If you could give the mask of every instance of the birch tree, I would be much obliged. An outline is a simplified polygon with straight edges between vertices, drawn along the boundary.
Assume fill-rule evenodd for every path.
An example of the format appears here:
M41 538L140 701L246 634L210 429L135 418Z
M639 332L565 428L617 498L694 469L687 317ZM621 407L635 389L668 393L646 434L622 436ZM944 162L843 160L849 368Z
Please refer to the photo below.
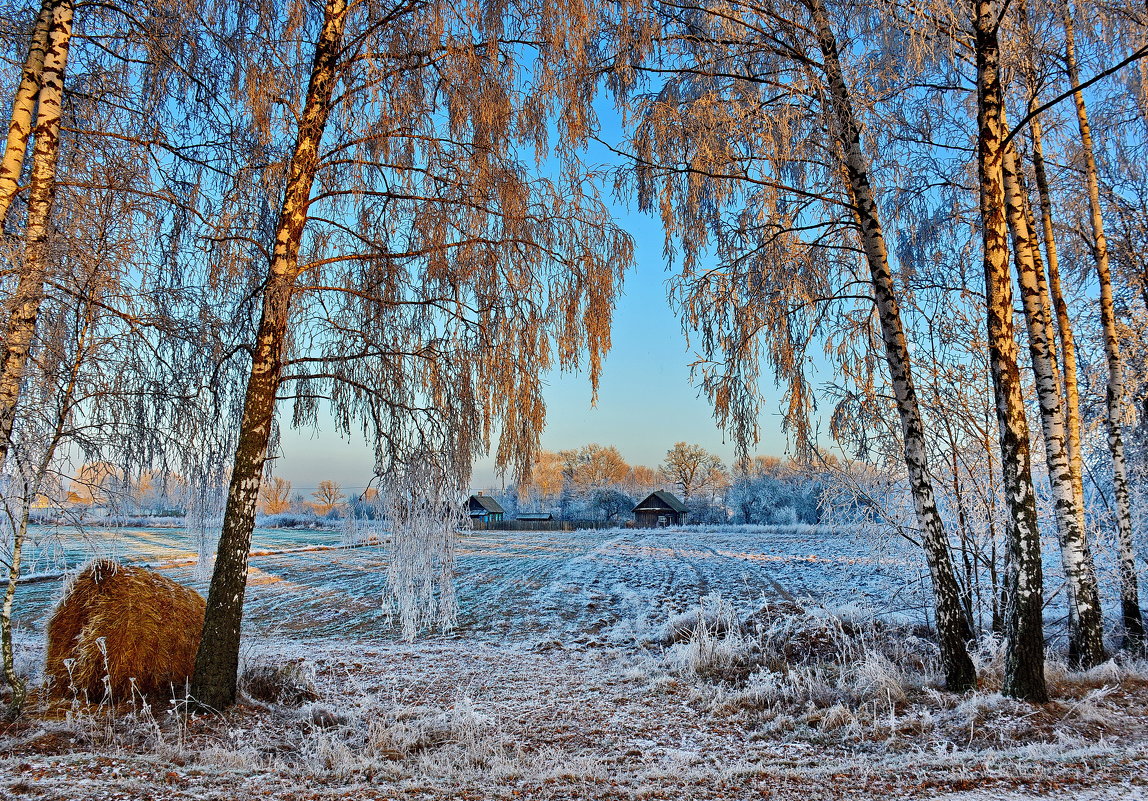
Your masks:
M644 109L635 149L639 197L643 208L659 210L668 235L684 249L680 296L687 326L699 332L703 351L712 361L702 367L702 385L714 403L717 415L743 446L756 438L759 361L768 360L788 389L787 423L797 428L800 442L813 401L804 377L805 348L814 336L825 336L835 357L851 351L840 328L826 331L841 318L828 309L837 301L856 299L857 287L867 287L865 319L876 309L882 351L895 396L906 466L933 584L947 687L960 692L975 685L974 669L966 647L973 634L961 602L946 534L934 500L907 342L858 122L827 5L813 0L790 6L702 6L686 11L660 6L666 38L679 48L678 74ZM712 269L698 266L713 236L718 265Z
M1076 664L1092 667L1105 661L1099 599L1091 558L1082 527L1069 457L1052 328L1043 279L1043 268L1030 224L1026 193L1022 189L1015 149L1008 147L1003 160L1003 180L1006 196L1008 224L1013 236L1016 269L1028 335L1045 446L1046 462L1053 496L1054 512L1069 592L1070 622L1070 655Z
M436 453L443 471L463 474L426 483L434 498L464 485L470 459L493 444L498 463L524 472L536 453L544 413L540 377L551 367L573 368L585 359L595 382L608 339L613 297L630 257L630 241L610 223L575 155L591 128L587 71L593 15L523 0L482 9L433 3L329 0L320 10L300 3L270 9L237 34L247 83L233 97L249 116L249 138L282 161L239 174L213 233L219 276L252 296L259 311L240 327L250 361L234 369L245 389L227 502L191 695L201 704L218 709L234 701L247 557L257 500L280 400L293 401L292 423L313 421L321 401L329 402L338 429L375 441L379 471L418 477L416 454ZM554 182L531 175L518 158L531 150L549 153L559 176ZM311 51L297 53L281 42L301 36ZM404 612L404 627L426 623L425 615ZM402 591L401 598L428 599L427 593ZM394 582L410 587L411 575L399 572Z
M13 98L5 147L0 164L0 229L2 229L12 202L16 196L28 146L31 139L37 100L40 91L45 60L48 49L49 37L55 15L56 0L44 0L35 21L21 75L20 81Z
M5 460L13 428L23 375L34 336L50 260L51 221L56 191L56 166L59 159L60 132L65 73L71 37L73 6L71 0L60 0L51 4L51 19L46 36L46 48L39 71L35 123L32 129L33 142L27 218L24 234L24 247L17 270L18 280L8 311L0 360L0 469ZM9 142L13 162L23 155L19 143L27 138L19 130L20 123L15 114ZM17 95L17 104L29 102L20 95L30 90L22 79ZM30 61L38 51L34 34Z
M1034 485L1032 481L1027 421L1024 406L1014 329L1005 184L1006 137L1008 130L1005 113L998 30L1001 7L993 0L974 0L971 9L978 96L977 149L989 357L995 392L1005 496L1009 509L1008 552L1006 562L1006 643L1005 694L1040 703L1049 698L1044 673L1043 608L1043 577Z
M1116 323L1111 269L1100 200L1099 181L1090 125L1077 64L1072 14L1069 8L1063 17L1065 33L1065 66L1072 89L1080 135L1080 150L1087 193L1091 242L1099 288L1099 304L1104 350L1108 367L1105 423L1113 467L1113 486L1119 547L1121 608L1124 631L1123 647L1133 650L1143 650L1146 644L1143 618L1140 610L1131 506L1123 432L1125 417L1124 372Z
M1055 294L1060 294L1058 260L1051 218L1051 206L1043 162L1042 129L1037 118L1030 132L1033 145L1033 158L1038 184L1043 184L1044 236L1051 279L1046 279L1027 187L1015 141L1006 150L1004 168L1008 223L1013 236L1014 258L1029 341L1045 447L1046 466L1053 497L1053 508L1068 591L1070 662L1088 668L1105 661L1100 603L1095 570L1086 536L1081 468L1079 404L1077 392L1074 338L1066 309L1058 315L1059 328L1067 338L1061 350L1063 361L1059 363L1048 285L1055 284ZM1042 76L1038 75L1037 48L1026 4L1018 4L1020 46L1029 112L1037 107Z

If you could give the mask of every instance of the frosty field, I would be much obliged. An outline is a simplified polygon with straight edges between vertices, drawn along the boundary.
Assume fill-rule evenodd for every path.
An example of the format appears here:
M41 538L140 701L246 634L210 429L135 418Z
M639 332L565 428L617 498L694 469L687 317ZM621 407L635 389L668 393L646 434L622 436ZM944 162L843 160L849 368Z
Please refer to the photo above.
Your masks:
M1106 799L1148 797L1148 665L1111 663L1084 675L1049 668L1056 701L1040 708L999 696L1000 653L990 642L978 654L984 688L970 697L952 697L935 690L934 649L920 626L923 584L916 552L906 545L874 546L860 535L825 527L728 528L654 531L472 532L461 538L458 555L459 626L455 631L400 643L381 606L387 554L385 545L339 549L339 532L257 531L248 590L245 657L252 676L267 675L283 694L273 698L249 680L249 700L224 716L184 717L127 703L111 714L78 706L0 730L0 795L33 798L489 798L600 799L922 797L982 798L1071 797ZM182 530L148 529L89 535L88 540L54 541L36 565L44 573L97 552L148 564L199 590ZM46 580L22 585L17 598L21 663L31 672L42 658L41 629L61 582Z

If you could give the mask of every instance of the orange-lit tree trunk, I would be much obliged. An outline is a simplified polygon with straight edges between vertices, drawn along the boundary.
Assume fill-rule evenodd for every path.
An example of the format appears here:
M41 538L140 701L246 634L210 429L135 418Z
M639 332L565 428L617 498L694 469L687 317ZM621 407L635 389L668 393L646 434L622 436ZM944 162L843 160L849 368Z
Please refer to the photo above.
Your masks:
M1123 415L1124 389L1123 366L1116 325L1111 272L1099 196L1099 183L1089 120L1083 94L1078 88L1074 93L1089 206L1093 250L1100 293L1101 326L1105 352L1109 370L1106 403L1106 423L1108 442L1113 464L1113 490L1115 498L1119 553L1119 572L1124 636L1123 647L1138 651L1144 650L1146 644L1144 623L1139 603L1130 495L1123 437ZM1080 86L1076 57L1071 12L1065 12L1064 19L1066 42L1066 65L1071 85L1075 88Z
M61 0L54 5L37 97L37 111L33 137L32 167L28 201L28 214L22 258L18 266L18 276L0 355L0 469L7 458L24 371L34 338L49 267L51 220L55 197L64 80L71 37L73 10L72 0Z
M1079 666L1092 667L1105 661L1100 603L1089 551L1080 522L1069 456L1050 312L1047 305L1042 265L1031 224L1026 195L1023 190L1016 151L1010 142L1006 150L1003 171L1009 227L1013 235L1015 264L1028 336L1045 447L1046 462L1062 559L1068 588L1071 658Z
M262 293L262 312L253 353L221 533L191 689L192 698L202 707L220 709L232 705L236 696L240 635L250 546L266 454L274 419L277 393L281 380L291 297L300 272L299 253L320 154L319 149L331 109L337 62L346 24L347 0L327 0L321 32L315 49L305 101L276 228L274 249Z
M37 98L40 88L43 69L48 46L48 39L57 0L44 0L34 28L28 54L21 75L21 80L13 100L5 149L0 162L0 227L5 222L9 208L18 191L20 175L31 136Z
M977 147L989 355L997 411L1004 489L1009 512L1006 584L1006 655L1004 693L1027 701L1042 702L1048 699L1044 670L1042 568L1034 489L1032 481L1028 435L1015 338L1004 177L1005 138L1007 131L997 28L1000 9L994 0L973 0L972 13L978 94L978 143Z

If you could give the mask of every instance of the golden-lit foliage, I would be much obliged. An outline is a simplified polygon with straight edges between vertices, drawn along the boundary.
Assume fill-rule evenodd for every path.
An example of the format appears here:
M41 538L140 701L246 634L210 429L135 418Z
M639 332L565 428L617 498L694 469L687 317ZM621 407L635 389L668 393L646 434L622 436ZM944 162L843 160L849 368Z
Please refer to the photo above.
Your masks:
M291 504L291 493L292 485L290 481L279 477L270 477L264 481L260 489L259 498L259 512L268 515L275 515L289 511Z
M835 349L839 329L829 326L825 305L840 295L850 296L857 266L847 194L842 190L840 169L818 105L823 87L816 44L803 23L807 17L802 3L763 4L718 2L661 14L659 65L673 65L658 91L632 97L627 108L635 123L630 143L633 168L621 182L636 193L642 209L659 214L666 232L666 253L680 258L681 269L672 280L671 298L681 311L684 328L701 352L694 368L719 420L743 451L759 440L758 420L767 367L785 390L785 422L795 427L797 447L804 448L809 439L808 422L814 403L807 379L809 348L820 339Z
M321 480L312 495L313 500L307 504L319 515L324 516L341 507L345 504L347 498L340 485L332 480Z
M557 455L562 467L562 473L565 485L580 493L624 483L631 469L615 446L604 446L596 443L592 443L575 450L560 451Z
M323 143L302 222L304 232L295 275L281 396L293 401L292 424L309 425L327 402L340 432L363 432L377 444L380 468L427 442L457 451L459 465L492 446L499 465L521 471L534 459L545 412L540 381L547 370L585 366L595 387L609 339L614 299L632 255L631 240L613 224L577 151L593 129L594 60L598 11L591 6L524 1L480 4L382 3L372 1L349 4ZM250 285L253 249L270 259L272 242L252 239L248 231L265 228L264 197L276 197L287 179L284 155L307 99L306 59L293 43L310 37L321 17L310 4L292 3L246 30L236 65L246 78L232 87L231 101L249 114L249 133L269 155L266 168L241 172L212 190L221 200L209 234L215 244L211 281L241 289ZM530 168L530 158L548 163L545 171Z
M562 458L559 453L543 450L538 453L528 479L522 483L521 489L525 492L528 488L535 490L543 497L551 497L556 496L561 492L564 482Z

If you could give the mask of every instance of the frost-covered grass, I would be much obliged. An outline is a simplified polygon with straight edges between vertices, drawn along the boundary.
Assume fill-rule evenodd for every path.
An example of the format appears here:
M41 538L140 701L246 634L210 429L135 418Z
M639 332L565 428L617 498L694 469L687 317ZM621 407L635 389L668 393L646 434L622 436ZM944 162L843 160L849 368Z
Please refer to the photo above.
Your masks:
M695 613L670 621L670 630L683 617L698 621L688 636L669 647L651 681L655 684L685 679L699 704L715 715L739 720L760 735L801 742L834 742L842 746L879 743L885 748L977 751L1004 747L1084 745L1114 737L1135 737L1148 721L1148 662L1120 657L1087 672L1074 672L1053 658L1046 671L1054 697L1051 703L1035 707L1001 696L1003 654L1000 642L987 639L976 653L981 684L977 692L960 696L942 692L937 648L924 629L887 623L856 607L832 608L788 602L768 604L744 620L736 620L728 604L713 596L703 599Z
M94 799L116 791L140 798L184 797L178 791L208 798L300 797L481 798L755 798L768 791L779 798L906 797L982 788L994 796L1022 787L1066 798L1065 789L1084 784L1132 799L1148 768L1142 728L1148 709L1148 664L1109 665L1084 675L1051 674L1059 698L1036 708L1006 699L993 690L949 697L913 671L896 669L877 656L883 646L858 650L845 641L829 609L792 620L790 631L807 631L827 644L821 656L782 672L762 667L740 680L694 672L676 656L696 638L656 650L561 650L523 643L495 646L452 640L398 646L296 645L278 640L260 642L252 665L290 665L289 673L306 676L314 697L244 702L223 716L179 716L172 705L123 704L117 709L76 707L26 720L0 734L0 774L36 786L40 797Z
M1026 789L1060 797L1082 785L1105 798L1134 798L1148 773L1148 664L1122 661L1079 674L1049 663L1053 702L1035 708L1000 696L1001 644L987 640L977 655L983 685L977 693L957 697L940 691L936 648L926 627L906 612L906 584L916 570L909 553L872 547L843 530L798 531L795 527L731 527L710 531L471 532L459 543L460 628L402 644L380 609L386 546L299 552L302 537L271 541L251 563L242 703L222 716L178 715L175 704L126 702L116 708L34 705L31 715L0 732L0 797L126 798L456 798L631 799L912 797L978 790L987 799ZM35 681L43 643L30 616L18 639L20 665ZM187 566L172 566L168 574L186 581Z

